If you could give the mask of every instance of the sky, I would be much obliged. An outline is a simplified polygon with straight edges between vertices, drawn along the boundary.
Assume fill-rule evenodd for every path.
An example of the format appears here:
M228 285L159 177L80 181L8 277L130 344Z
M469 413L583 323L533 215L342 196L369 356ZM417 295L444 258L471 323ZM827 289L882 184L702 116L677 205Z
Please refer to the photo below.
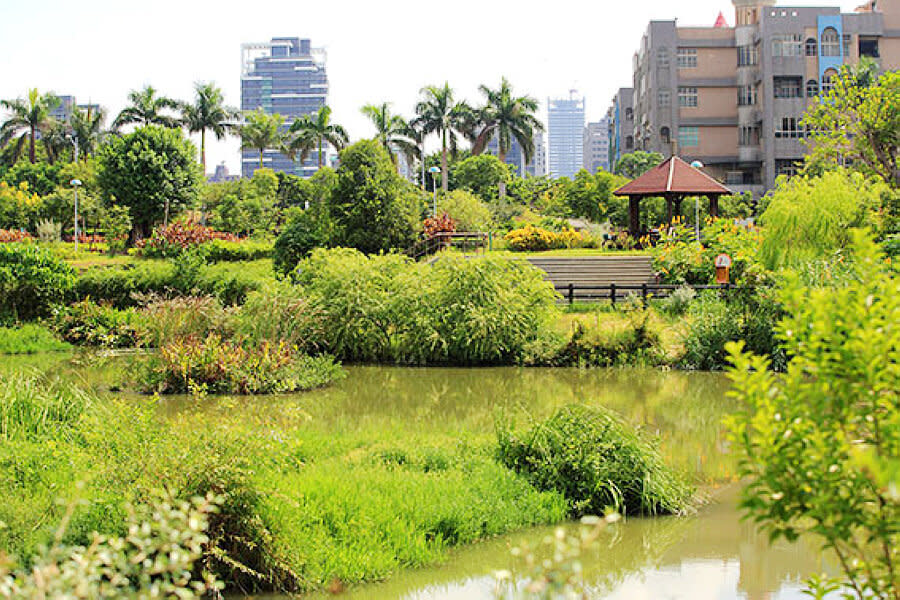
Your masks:
M114 115L126 105L128 91L150 84L171 98L191 99L194 81L214 82L222 88L228 105L240 105L240 44L267 41L274 37L301 37L326 50L333 120L345 127L353 140L373 136L374 131L359 109L364 104L388 101L396 111L410 117L421 87L448 81L460 97L478 104L480 83L495 87L505 75L518 95L531 95L542 103L542 121L547 98L567 97L573 88L586 100L586 120L602 119L616 89L631 86L632 57L650 20L678 19L679 24L711 26L721 10L733 26L734 14L730 0L622 0L455 0L441 3L412 0L242 0L153 0L0 0L0 99L24 97L29 88L76 96L79 103L98 103ZM221 142L207 140L208 170L224 161L232 173L240 172L239 142L233 137ZM850 12L861 0L792 0L791 6L832 5Z

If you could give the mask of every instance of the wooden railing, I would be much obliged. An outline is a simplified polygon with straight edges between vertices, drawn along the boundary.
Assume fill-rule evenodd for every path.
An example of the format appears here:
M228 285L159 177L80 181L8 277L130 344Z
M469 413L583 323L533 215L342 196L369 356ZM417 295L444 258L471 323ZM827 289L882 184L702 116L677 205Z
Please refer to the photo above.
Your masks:
M451 233L447 232L434 235L417 243L405 252L411 257L417 260L421 258L435 254L443 249L454 248L464 251L478 252L479 248L483 252L489 248L489 234L482 232L457 232Z
M603 300L609 300L614 306L618 300L623 300L632 294L638 295L645 304L651 296L658 298L666 297L674 290L684 287L688 287L698 291L706 290L735 291L746 289L746 286L738 286L730 284L714 285L680 285L645 283L641 284L619 285L614 283L606 285L584 285L571 283L566 285L555 286L556 291L562 295L564 301L573 304L577 301L582 302L597 302Z

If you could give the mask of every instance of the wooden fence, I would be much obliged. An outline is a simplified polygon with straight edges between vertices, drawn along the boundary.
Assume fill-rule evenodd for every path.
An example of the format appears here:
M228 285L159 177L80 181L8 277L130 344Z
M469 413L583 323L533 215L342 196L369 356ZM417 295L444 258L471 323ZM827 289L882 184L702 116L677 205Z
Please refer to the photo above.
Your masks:
M745 286L738 286L730 284L714 285L679 285L646 283L637 285L618 285L614 283L606 285L586 285L570 283L566 285L555 286L556 291L561 294L564 300L570 304L577 302L595 302L609 300L614 306L618 300L623 300L633 294L640 296L645 305L651 296L658 298L667 297L672 291L684 287L689 287L696 291L709 290L717 290L727 292L731 292L749 288Z
M456 232L452 233L439 233L417 243L405 252L416 261L420 258L432 255L444 249L453 248L459 249L465 252L470 251L475 252L479 250L484 251L489 248L490 234L482 232Z

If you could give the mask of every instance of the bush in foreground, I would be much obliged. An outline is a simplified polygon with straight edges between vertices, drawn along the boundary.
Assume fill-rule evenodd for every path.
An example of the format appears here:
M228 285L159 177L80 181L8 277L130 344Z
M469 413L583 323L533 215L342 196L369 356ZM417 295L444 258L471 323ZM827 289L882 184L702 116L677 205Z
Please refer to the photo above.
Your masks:
M14 328L0 327L0 355L29 354L44 352L55 352L71 349L70 345L58 339L46 328L36 324L25 324Z
M63 302L73 285L75 279L74 270L47 250L32 245L12 244L0 244L0 320L30 320L34 318L48 315L52 306Z
M568 500L570 516L601 515L611 509L623 514L642 514L647 515L681 513L690 508L692 488L665 463L655 447L640 434L603 410L572 405L560 409L548 419L534 425L529 432L516 433L506 424L498 425L498 458L506 466L523 475L538 489L558 491Z

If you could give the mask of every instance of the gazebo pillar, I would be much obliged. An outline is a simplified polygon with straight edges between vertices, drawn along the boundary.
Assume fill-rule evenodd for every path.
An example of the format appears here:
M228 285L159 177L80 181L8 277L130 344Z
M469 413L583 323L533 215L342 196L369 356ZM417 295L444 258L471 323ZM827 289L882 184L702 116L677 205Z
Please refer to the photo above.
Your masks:
M710 195L709 198L709 207L710 217L717 218L719 214L719 205L718 207L719 195Z
M640 197L629 196L629 232L633 238L638 238L640 235Z

